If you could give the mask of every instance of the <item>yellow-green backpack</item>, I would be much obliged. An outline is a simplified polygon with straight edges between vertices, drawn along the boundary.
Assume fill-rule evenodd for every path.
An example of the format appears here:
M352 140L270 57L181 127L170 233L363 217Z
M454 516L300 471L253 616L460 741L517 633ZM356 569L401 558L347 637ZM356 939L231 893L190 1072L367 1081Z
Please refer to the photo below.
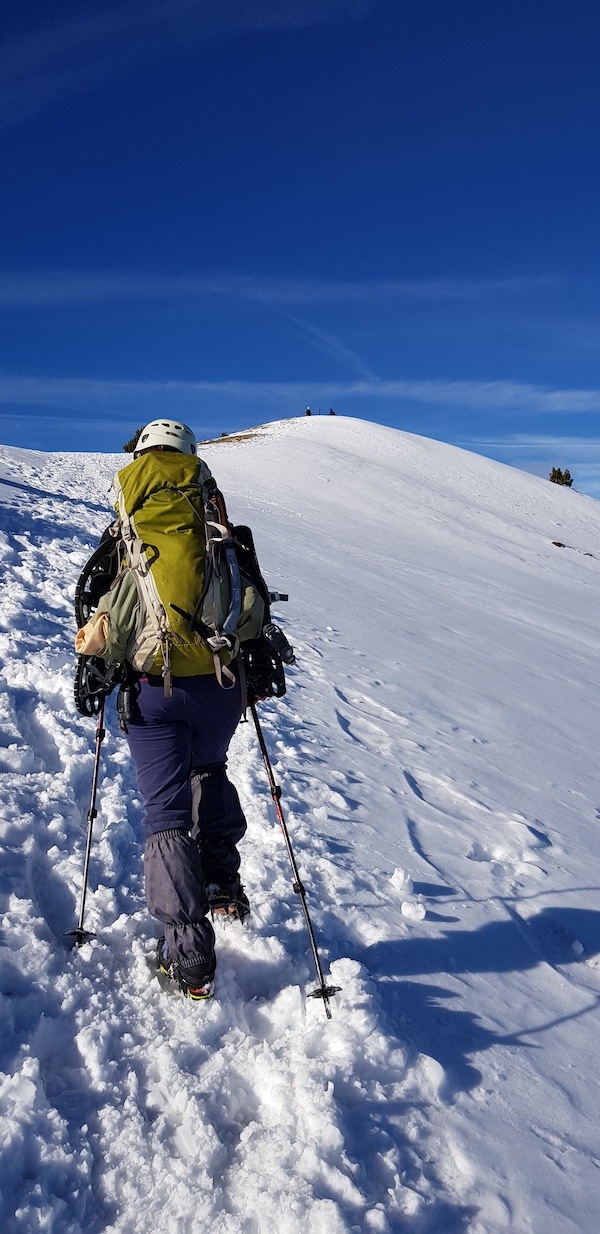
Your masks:
M227 666L238 650L240 639L258 637L262 630L265 603L252 583L240 573L224 500L206 464L197 458L165 451L144 454L117 473L113 483L121 546L121 568L109 592L101 599L94 619L107 613L107 635L102 657L111 662L127 661L137 672L163 675L166 694L170 691L171 675L185 676L215 672L224 687L235 680Z

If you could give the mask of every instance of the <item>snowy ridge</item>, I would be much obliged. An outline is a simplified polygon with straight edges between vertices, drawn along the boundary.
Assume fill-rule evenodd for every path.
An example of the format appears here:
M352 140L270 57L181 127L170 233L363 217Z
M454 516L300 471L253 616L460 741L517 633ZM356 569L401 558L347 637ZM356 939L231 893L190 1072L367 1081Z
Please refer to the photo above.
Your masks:
M591 500L457 449L359 421L317 417L262 427L258 436L207 445L205 455L226 494L231 518L252 524L268 583L291 594L276 614L299 655L285 699L260 711L327 973L342 987L327 1022L321 1004L305 998L315 984L308 944L253 731L241 725L229 763L249 820L242 870L253 908L249 926L219 929L217 997L202 1007L163 994L149 967L155 930L143 907L139 800L111 706L103 755L86 924L98 937L74 954L62 935L76 923L95 725L76 716L72 702L72 596L77 575L109 517L108 483L124 456L46 455L4 448L0 452L0 908L0 1110L0 1226L8 1234L43 1230L58 1234L188 1234L213 1225L225 1234L392 1231L438 1234L591 1234L597 1229L600 936L596 730L599 681L600 506Z

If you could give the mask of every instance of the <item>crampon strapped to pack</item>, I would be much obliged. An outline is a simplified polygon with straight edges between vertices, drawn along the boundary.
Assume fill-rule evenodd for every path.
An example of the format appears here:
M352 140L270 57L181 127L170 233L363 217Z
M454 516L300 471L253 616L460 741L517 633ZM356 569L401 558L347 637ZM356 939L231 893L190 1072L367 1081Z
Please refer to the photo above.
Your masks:
M122 557L122 546L119 530L118 522L114 521L105 531L97 548L86 564L78 580L75 591L75 612L78 625L83 626L96 610L101 599L111 587L120 570Z
M287 595L269 591L260 570L252 532L248 526L238 525L233 528L233 536L236 555L241 569L257 589L264 605L263 625L259 637L241 643L241 652L246 678L247 697L250 705L263 698L281 697L287 692L283 660L289 665L295 662L294 652L281 630L271 620L270 602L288 600Z
M113 522L105 531L99 545L86 564L78 580L75 591L75 615L78 628L84 626L94 614L102 597L107 593L119 573L121 556L121 544L117 522ZM98 656L78 655L77 660L74 685L74 697L76 709L81 715L90 717L99 714L105 699L123 680L127 670L125 665L108 662Z
M123 684L126 679L127 668L123 665L110 664L98 657L80 655L77 659L74 686L74 696L76 708L81 715L90 717L98 714L104 700L117 685Z

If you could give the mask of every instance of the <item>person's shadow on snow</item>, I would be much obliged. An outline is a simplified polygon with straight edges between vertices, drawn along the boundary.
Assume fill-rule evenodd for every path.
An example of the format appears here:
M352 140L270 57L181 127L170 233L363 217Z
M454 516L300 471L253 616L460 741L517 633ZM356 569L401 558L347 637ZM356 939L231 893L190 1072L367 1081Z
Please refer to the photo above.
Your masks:
M458 1091L469 1091L481 1081L481 1073L471 1064L469 1056L494 1046L511 1044L536 1049L536 1037L553 1026L537 1022L535 1017L512 1035L501 1035L485 1027L471 1010L464 1007L463 994L443 986L406 979L440 974L524 972L544 961L559 967L580 965L600 954L600 912L569 906L547 908L525 921L505 902L510 918L490 923L477 930L449 930L434 938L414 937L376 943L355 954L376 982L388 1027L420 1052L432 1056L443 1067L446 1079L440 1083L439 1097L451 1101ZM600 1005L600 971L596 1004L590 991L590 1005L575 1013L578 1017Z

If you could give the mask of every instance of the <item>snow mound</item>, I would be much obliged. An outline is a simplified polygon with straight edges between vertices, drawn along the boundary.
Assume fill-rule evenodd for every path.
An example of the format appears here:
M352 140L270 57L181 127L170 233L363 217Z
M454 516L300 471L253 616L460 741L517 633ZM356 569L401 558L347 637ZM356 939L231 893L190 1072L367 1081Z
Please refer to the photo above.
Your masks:
M122 457L0 449L0 1042L0 1225L7 1234L147 1234L192 1234L210 1226L225 1234L331 1234L372 1231L424 1234L593 1234L598 1206L597 1013L600 999L599 818L596 739L599 680L600 506L591 499L449 446L339 416L280 422L205 446L205 455L226 494L231 518L252 524L269 586L291 594L276 616L298 653L285 699L260 711L328 980L341 987L328 1022L321 1002L307 997L317 984L306 934L251 725L239 726L229 764L249 820L242 870L253 908L248 927L219 927L217 997L202 1007L163 993L151 969L155 930L144 909L139 798L125 747L110 706L92 854L86 925L97 937L75 952L64 935L76 924L92 767L94 724L76 715L72 695L73 591L78 574L110 516L108 489Z

